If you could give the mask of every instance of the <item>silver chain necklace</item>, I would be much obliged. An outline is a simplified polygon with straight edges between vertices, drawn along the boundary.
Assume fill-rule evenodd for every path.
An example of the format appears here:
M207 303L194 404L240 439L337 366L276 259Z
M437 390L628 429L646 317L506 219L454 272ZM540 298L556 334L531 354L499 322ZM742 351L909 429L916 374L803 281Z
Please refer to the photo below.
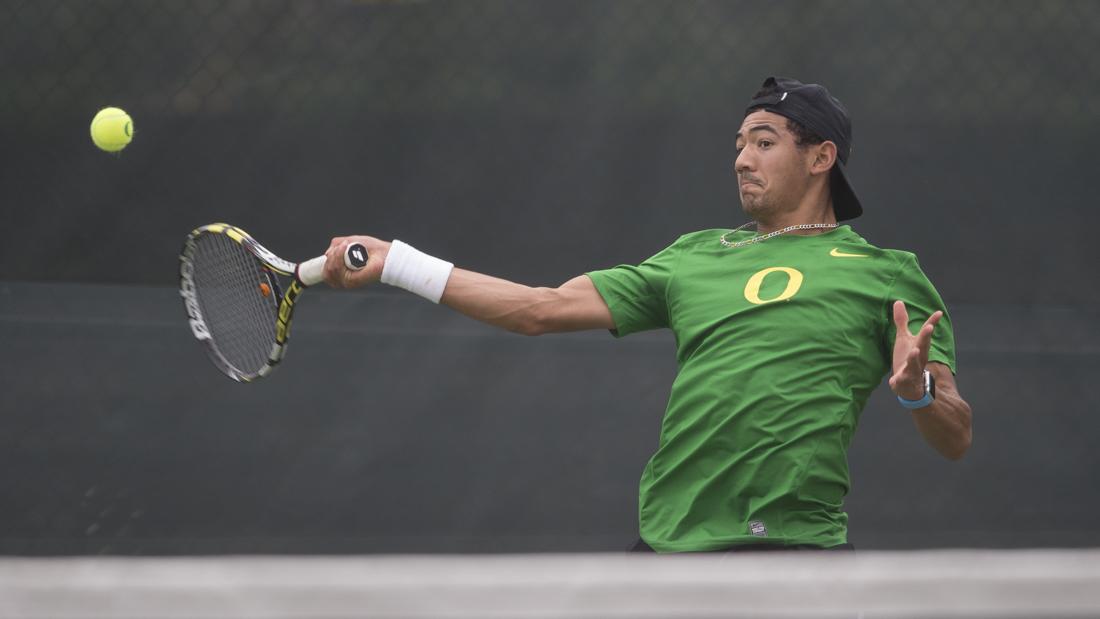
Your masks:
M728 241L725 237L757 223L754 221L750 221L722 235L720 241L725 247L732 248L736 248L750 244L764 241L771 238L794 230L813 229L832 229L838 227L839 223L825 224L818 223L810 224L800 224L794 225L760 236L755 236L741 241L733 242Z

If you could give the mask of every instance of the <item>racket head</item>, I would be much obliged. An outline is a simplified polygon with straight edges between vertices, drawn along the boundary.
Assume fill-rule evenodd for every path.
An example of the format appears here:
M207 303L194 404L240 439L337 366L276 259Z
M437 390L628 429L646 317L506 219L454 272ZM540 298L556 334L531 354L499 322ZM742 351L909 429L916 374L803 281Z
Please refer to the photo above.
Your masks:
M241 382L249 382L269 374L285 355L294 302L303 288L295 277L284 295L276 275L293 276L296 265L280 258L265 248L239 227L218 223L199 227L188 234L180 255L180 291L193 335L203 344L211 360L224 375Z

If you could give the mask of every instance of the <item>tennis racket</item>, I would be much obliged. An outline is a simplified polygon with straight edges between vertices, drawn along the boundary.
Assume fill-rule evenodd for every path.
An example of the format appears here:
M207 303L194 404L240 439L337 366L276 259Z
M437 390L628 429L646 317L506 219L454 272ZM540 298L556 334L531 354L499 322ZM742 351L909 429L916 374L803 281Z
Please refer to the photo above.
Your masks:
M198 227L187 236L180 257L180 290L193 336L203 343L210 358L219 370L236 381L248 382L269 375L285 355L295 303L305 288L323 281L324 255L297 264L284 260L261 245L243 230L229 224L217 223ZM367 264L367 252L362 244L352 244L344 254L345 266L358 270ZM292 278L284 293L279 281L279 275Z

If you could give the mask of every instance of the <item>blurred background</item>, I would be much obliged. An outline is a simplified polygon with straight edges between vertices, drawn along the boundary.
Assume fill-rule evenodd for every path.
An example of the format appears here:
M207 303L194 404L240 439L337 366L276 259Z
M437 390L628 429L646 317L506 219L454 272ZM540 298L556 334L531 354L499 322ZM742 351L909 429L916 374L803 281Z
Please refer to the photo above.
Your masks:
M956 330L960 390L974 408L975 442L965 460L947 463L927 446L884 386L871 398L851 449L850 539L859 549L1100 545L1100 452L1096 448L1100 348L1095 146L1100 128L1100 4L1084 1L680 1L632 0L206 1L0 0L0 546L3 554L116 554L616 551L636 539L636 482L653 448L675 366L673 338L664 331L614 341L605 332L526 338L492 330L400 291L310 292L299 306L289 355L272 380L240 386L219 375L190 334L176 289L178 251L187 232L207 222L231 221L289 260L319 255L333 235L360 233L402 240L468 268L534 285L556 285L584 271L643 260L688 231L743 223L732 175L733 139L749 97L770 74L825 84L853 115L854 153L847 169L867 211L852 226L873 244L913 251L949 306ZM123 107L134 118L135 140L118 155L101 152L89 141L89 122L105 106Z

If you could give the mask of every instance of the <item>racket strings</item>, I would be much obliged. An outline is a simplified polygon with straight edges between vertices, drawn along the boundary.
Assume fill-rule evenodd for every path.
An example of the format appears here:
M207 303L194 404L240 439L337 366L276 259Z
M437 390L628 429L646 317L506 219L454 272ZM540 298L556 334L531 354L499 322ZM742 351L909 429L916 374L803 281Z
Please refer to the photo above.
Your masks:
M197 239L193 263L196 295L215 350L225 362L243 375L254 376L266 365L274 343L278 306L278 297L269 286L270 281L259 260L235 241L221 234L205 234Z

